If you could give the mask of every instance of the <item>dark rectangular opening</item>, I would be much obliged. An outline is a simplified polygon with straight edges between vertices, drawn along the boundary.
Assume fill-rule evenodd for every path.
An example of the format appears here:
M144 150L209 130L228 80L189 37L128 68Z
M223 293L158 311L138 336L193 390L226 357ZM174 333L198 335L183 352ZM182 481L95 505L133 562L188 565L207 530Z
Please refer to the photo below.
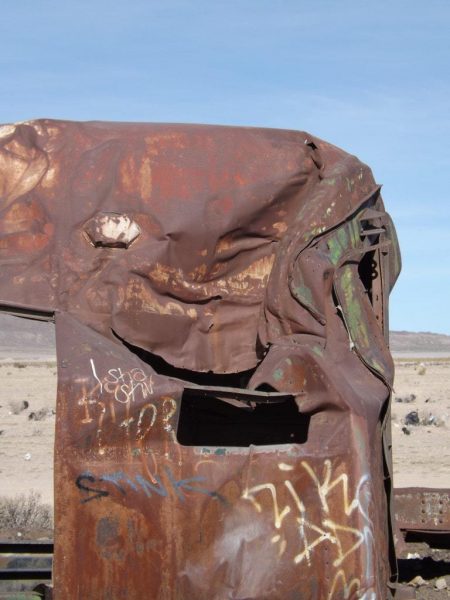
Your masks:
M403 532L405 543L426 543L430 548L439 549L450 549L450 531L446 530L438 531L432 531L408 530ZM450 572L450 565L449 570Z
M182 397L177 432L177 438L180 444L188 446L216 446L247 447L251 445L270 445L294 443L299 444L305 443L307 439L310 417L299 412L297 405L291 396L280 402L268 403L257 403L254 408L238 407L219 399L212 394L207 394L196 393L192 390L185 390Z

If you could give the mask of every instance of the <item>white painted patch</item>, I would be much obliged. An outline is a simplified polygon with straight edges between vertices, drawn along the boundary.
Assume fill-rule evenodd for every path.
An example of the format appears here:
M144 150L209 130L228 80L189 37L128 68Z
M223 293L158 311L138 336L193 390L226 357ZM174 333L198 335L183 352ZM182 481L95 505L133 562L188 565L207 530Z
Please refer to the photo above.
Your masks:
M291 471L295 468L293 466L282 462L278 464L279 469L283 471Z
M271 540L272 543L276 543L279 542L279 541L281 537L280 535L276 535L272 537Z
M99 229L102 236L107 239L128 244L132 242L140 233L140 229L138 225L126 215L104 215L99 220Z

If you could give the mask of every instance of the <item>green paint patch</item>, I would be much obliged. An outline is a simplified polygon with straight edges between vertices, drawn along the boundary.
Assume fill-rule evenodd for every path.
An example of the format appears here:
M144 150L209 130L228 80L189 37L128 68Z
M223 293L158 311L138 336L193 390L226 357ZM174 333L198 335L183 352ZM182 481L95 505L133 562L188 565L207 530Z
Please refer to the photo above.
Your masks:
M332 264L336 265L344 254L349 248L358 246L359 240L359 227L355 219L350 224L346 224L341 227L335 232L334 236L328 239L327 244L330 251L330 259Z
M280 368L279 368L274 371L273 376L276 381L280 381L283 377L284 373L282 369Z
M353 249L354 248L358 247L360 243L360 223L358 219L354 219L350 224L350 233L352 245Z
M203 447L200 452L204 455L210 455L215 454L213 455L221 456L226 455L226 448L217 448L214 450L210 449L212 448Z
M347 249L349 245L349 240L346 226L345 226L338 229L337 234L338 239L340 244L343 248Z
M341 276L341 283L344 294L344 305L343 307L350 332L352 338L360 349L362 346L367 348L369 345L369 339L367 327L362 314L362 306L355 292L355 287L353 279L353 273L351 267L345 267Z
M343 249L338 239L334 238L329 238L328 243L327 241L328 248L330 252L330 259L333 265L336 265L339 261L343 253Z

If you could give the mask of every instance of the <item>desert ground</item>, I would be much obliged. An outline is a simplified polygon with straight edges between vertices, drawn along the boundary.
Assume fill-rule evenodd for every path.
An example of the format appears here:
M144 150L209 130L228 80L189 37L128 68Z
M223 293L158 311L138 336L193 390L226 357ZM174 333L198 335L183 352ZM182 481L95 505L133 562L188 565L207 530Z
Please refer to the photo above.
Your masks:
M450 359L396 359L396 371L391 409L391 421L393 444L394 482L395 487L408 487L417 486L421 487L450 488ZM413 412L417 412L418 424L406 424L417 420Z
M12 496L34 490L40 493L43 501L47 503L53 503L53 452L56 402L56 362L51 361L28 363L20 361L0 365L0 379L2 383L0 394L0 495Z

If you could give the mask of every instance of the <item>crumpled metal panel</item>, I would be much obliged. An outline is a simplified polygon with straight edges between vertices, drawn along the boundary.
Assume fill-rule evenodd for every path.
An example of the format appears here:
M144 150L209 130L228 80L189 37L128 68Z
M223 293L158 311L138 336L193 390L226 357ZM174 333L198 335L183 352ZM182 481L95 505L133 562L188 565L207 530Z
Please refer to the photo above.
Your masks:
M388 444L382 442L394 367L386 344L388 295L401 268L395 232L369 168L338 148L302 132L186 125L82 123L43 120L1 128L0 303L12 310L56 312L58 388L55 460L56 520L54 598L263 599L385 598L389 579Z

